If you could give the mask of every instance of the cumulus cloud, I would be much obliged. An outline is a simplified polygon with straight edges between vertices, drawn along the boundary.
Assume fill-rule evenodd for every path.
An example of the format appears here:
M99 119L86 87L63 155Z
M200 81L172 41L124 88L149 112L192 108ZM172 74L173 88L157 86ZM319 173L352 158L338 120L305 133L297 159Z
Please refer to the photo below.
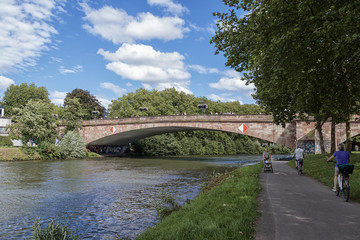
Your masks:
M119 96L121 96L126 93L126 89L124 89L112 83L106 82L104 82L100 84L100 87L106 89L108 89L112 91Z
M216 89L224 91L241 92L245 92L249 94L250 95L254 90L255 86L252 84L246 85L246 81L242 80L242 77L240 73L233 70L229 70L225 72L225 76L224 76L216 83L210 83L209 86Z
M219 73L219 70L216 68L208 68L198 65L189 65L188 68L193 70L201 74L208 74Z
M3 76L0 76L0 90L6 90L10 85L15 84L14 80L11 79Z
M100 101L101 105L107 109L108 109L108 108L111 103L111 101L107 99L100 96L96 96L96 98Z
M152 88L160 90L173 87L180 91L191 93L187 86L190 84L189 78L190 80L191 74L186 70L184 62L184 56L176 52L162 52L154 50L151 46L139 44L133 44L125 43L114 53L109 52L102 49L98 49L98 54L102 55L107 60L111 62L106 65L107 69L112 71L119 75L123 78L142 82L143 86L147 88Z
M49 97L52 103L56 104L57 105L62 105L64 104L64 100L66 96L67 92L62 92L58 91L54 90L56 91L50 91L49 93Z
M180 15L184 13L189 12L189 10L185 7L178 3L174 3L173 1L169 0L147 0L148 4L152 6L155 5L162 7L166 10L165 11L176 15Z
M59 72L64 75L68 74L72 74L80 72L84 71L83 70L83 66L79 65L75 65L77 66L73 66L72 68L66 68L63 66L60 67Z
M210 99L214 101L229 102L238 101L239 103L240 104L244 104L238 99L234 98L231 96L227 94L215 95L217 94L211 94L207 97Z
M26 69L32 66L36 65L36 59L40 56L42 52L48 50L53 36L58 33L55 28L51 26L51 21L55 16L54 14L62 9L63 1L47 0L43 0L39 1L35 0L19 1L6 0L0 2L0 74L11 72L21 69Z
M115 44L120 44L125 42L132 43L138 40L147 40L158 39L166 41L183 38L185 33L189 31L189 29L185 27L185 21L177 16L173 17L158 17L148 12L146 13L143 12L134 17L127 14L125 10L121 9L117 9L110 6L105 6L100 9L93 9L87 4L83 2L81 5L86 15L83 19L88 22L82 26L92 34L101 36L103 38L111 41Z

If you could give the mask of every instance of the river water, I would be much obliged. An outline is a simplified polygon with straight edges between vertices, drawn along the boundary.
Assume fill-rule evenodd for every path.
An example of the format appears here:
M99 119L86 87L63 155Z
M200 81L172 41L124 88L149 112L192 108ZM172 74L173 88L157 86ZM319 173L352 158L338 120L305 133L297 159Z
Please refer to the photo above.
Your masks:
M152 204L162 190L174 195L179 202L184 202L188 199L192 200L199 194L202 183L208 179L211 174L258 162L261 160L261 156L231 156L227 157L203 157L148 159L150 158L110 158L55 161L0 162L0 239L24 239L31 236L31 227L37 219L46 224L53 220L58 223L64 223L83 239L115 239L119 237L128 237L133 238L148 227L155 225L158 221Z

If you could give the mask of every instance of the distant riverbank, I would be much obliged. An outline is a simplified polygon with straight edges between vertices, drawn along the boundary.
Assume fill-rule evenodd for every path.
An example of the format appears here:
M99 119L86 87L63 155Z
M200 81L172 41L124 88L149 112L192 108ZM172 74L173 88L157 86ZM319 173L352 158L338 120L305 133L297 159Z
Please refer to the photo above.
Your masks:
M25 153L21 148L11 147L7 148L0 148L0 161L16 161L35 160L40 160L41 158L39 154L38 153L30 154Z

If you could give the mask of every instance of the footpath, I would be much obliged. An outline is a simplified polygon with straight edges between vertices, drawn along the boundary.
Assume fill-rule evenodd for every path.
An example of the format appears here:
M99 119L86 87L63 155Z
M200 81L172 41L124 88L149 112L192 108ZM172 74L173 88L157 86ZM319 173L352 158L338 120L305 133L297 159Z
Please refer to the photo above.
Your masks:
M347 239L351 240L360 239L360 204L353 202L344 202L342 198L336 196L329 187L323 185L312 178L307 176L299 176L296 171L287 165L287 162L279 161L273 161L273 166L274 172L261 173L260 178L262 189L259 199L259 208L262 215L259 219L256 226L256 240L267 240L280 239L278 240L299 239L315 240ZM306 175L306 164L305 167L305 173Z

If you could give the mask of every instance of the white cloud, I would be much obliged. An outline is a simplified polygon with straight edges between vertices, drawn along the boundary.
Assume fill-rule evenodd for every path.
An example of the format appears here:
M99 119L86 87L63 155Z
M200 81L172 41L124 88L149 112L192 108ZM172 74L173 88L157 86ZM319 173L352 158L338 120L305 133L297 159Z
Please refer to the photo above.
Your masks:
M79 65L75 65L77 66L73 66L72 68L68 69L63 66L60 67L59 72L64 75L69 74L71 74L81 72L83 71L83 66Z
M140 13L135 17L128 15L126 11L122 9L117 9L109 6L105 6L98 10L90 8L90 6L83 2L81 5L86 15L83 19L87 22L83 26L86 30L95 35L99 35L103 38L111 41L115 44L120 44L126 42L132 43L138 40L145 40L160 39L165 41L183 38L185 33L190 30L183 26L185 25L185 21L178 17L158 17L148 12L146 13Z
M64 104L64 100L66 96L67 92L61 92L54 90L56 91L50 91L49 97L52 103L56 104L57 105L62 105Z
M201 74L208 74L219 73L219 70L216 68L208 68L198 65L190 65L187 67L195 71L196 71Z
M51 20L55 17L54 13L62 7L63 3L62 1L49 0L43 0L39 1L35 0L22 1L4 0L0 2L0 74L4 73L13 72L20 69L25 69L36 65L36 61L43 51L49 50L49 46L52 41L51 37L57 33L56 29L51 26Z
M14 80L11 79L3 76L0 76L0 90L6 90L10 85L15 84Z
M108 89L112 91L118 95L119 96L121 96L126 93L126 89L124 89L112 83L106 82L104 82L100 84L101 88Z
M252 84L246 85L246 81L242 80L241 74L240 73L233 70L229 70L225 72L225 76L220 79L217 83L210 83L209 86L216 89L224 91L241 92L246 92L250 95L254 90L255 86Z
M213 94L211 94L207 97L210 99L214 101L229 102L237 101L241 104L243 104L242 101L231 96L228 95L230 94L223 94L219 95Z
M111 101L107 99L102 97L97 96L95 97L99 100L103 107L104 106L107 110L108 108L111 103Z
M147 0L148 4L152 6L155 5L166 8L165 9L165 11L176 15L180 15L184 13L189 12L189 10L185 7L178 3L174 3L173 1L169 0Z
M190 81L189 80L191 76L189 72L185 69L184 56L176 52L170 52L166 53L154 50L151 46L139 44L132 44L124 43L115 53L111 53L102 49L98 49L98 54L102 55L107 60L111 62L106 65L107 69L112 71L119 75L123 78L142 82L143 86L149 88L149 87L160 90L173 87L180 91L191 93L191 92L188 88Z

